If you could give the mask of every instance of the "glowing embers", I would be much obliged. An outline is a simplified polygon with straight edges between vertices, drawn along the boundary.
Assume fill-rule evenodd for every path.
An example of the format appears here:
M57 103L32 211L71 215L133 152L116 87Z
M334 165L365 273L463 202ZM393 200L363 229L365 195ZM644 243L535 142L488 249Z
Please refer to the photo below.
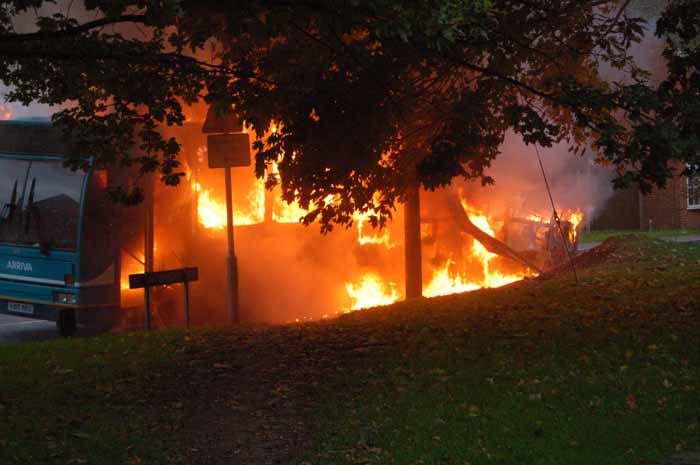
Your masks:
M373 273L367 273L356 283L349 282L345 283L346 290L348 295L351 300L351 304L347 311L367 308L391 304L399 300L399 295L396 289L396 283L391 282L386 283L377 275Z

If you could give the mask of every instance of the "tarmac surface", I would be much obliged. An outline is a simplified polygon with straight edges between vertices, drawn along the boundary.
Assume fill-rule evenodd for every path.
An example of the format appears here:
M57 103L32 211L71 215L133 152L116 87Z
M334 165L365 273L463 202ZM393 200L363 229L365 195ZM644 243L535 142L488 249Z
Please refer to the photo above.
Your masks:
M673 236L665 237L659 237L658 239L670 242L681 243L689 243L700 242L700 234L694 234L692 235ZM586 243L579 243L578 248L578 252L583 252L591 249L601 244L603 242L590 242Z
M8 315L0 314L0 344L30 341L35 341L53 339L59 337L56 327L54 322L24 318Z

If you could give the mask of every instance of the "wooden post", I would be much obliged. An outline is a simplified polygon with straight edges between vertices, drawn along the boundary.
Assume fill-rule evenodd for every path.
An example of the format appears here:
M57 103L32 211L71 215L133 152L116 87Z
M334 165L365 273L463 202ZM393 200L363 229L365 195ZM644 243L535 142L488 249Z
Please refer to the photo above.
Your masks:
M404 210L405 278L405 289L406 299L412 299L422 297L422 264L421 241L420 198L419 184L417 178L417 173L414 172L412 180L407 192Z

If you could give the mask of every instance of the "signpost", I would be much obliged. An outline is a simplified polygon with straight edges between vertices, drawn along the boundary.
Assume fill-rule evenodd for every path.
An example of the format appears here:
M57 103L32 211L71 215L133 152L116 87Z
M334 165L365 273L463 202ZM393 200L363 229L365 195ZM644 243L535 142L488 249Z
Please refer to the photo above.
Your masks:
M138 289L143 288L145 293L146 317L146 325L148 330L151 331L150 292L150 287L179 283L184 283L185 313L186 325L188 329L190 325L190 311L189 282L198 281L198 268L191 267L187 268L161 271L157 272L148 272L140 274L133 274L129 276L129 285L130 289Z
M234 239L233 209L231 175L231 167L240 167L251 166L249 134L243 132L242 124L238 120L231 112L217 113L210 107L202 131L207 134L218 133L207 137L208 163L210 168L224 168L226 197L227 235L227 305L230 322L237 322L239 317L239 300L237 259L235 254Z
M248 133L233 133L235 134L211 135L207 136L208 158L208 164L209 168L220 168L241 167L250 166L251 162L250 153L250 141Z

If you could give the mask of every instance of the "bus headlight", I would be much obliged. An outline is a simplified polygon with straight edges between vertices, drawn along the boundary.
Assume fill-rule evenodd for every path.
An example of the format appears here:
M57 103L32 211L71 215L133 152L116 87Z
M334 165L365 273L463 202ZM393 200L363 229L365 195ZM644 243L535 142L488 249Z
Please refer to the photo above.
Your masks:
M70 305L77 304L78 298L76 294L64 293L60 293L56 292L58 293L54 293L54 302L60 304Z

